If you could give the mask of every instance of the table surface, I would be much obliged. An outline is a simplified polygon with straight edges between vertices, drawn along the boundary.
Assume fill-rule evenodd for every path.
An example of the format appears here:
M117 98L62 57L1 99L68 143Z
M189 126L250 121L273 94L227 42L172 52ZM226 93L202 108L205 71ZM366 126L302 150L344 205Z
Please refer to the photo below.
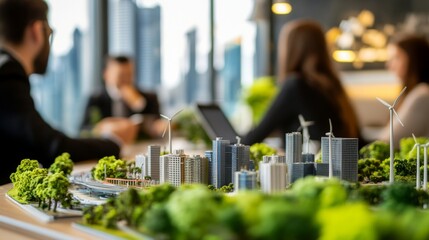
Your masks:
M0 186L0 218L3 217L10 218L45 229L48 231L56 231L68 235L73 239L101 239L91 235L87 234L72 227L72 223L80 221L80 218L61 219L46 223L40 221L34 218L6 197L6 193L12 188L12 184L8 184ZM37 236L33 231L16 228L11 228L11 225L0 222L0 233L1 239L46 239L46 236ZM125 147L122 152L124 159L133 160L135 155L141 153L146 153L149 145L154 144L161 145L162 149L166 148L168 147L163 139L141 142ZM185 149L185 154L204 154L204 150L197 146L191 144L182 139L173 139L173 143L174 149ZM96 164L96 160L81 162L75 164L73 174L88 171Z

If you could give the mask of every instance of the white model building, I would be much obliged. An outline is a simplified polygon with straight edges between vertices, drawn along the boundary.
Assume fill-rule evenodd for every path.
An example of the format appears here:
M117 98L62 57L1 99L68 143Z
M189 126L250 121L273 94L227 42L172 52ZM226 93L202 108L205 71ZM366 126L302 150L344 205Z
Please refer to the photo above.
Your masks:
M169 156L168 165L168 182L174 186L179 187L183 182L184 184L185 174L185 159L188 157L185 155L183 150L176 150L174 154L170 154Z
M164 156L160 156L160 183L166 183L168 182L169 172L169 155L162 155Z
M260 175L260 182L262 191L268 193L277 192L285 190L288 183L288 168L286 164L277 162L276 156L271 156L271 158L266 158L261 162L259 167Z
M148 170L147 158L146 155L142 154L139 154L135 156L135 163L136 167L142 168L141 169L141 175L143 179L145 176L149 176L148 173L149 173Z
M357 182L358 178L358 139L356 138L331 138L331 146L332 164L333 176L343 180L346 180L352 182ZM322 137L321 141L322 153L322 163L329 163L329 137Z
M235 180L234 185L235 191L244 190L249 190L256 189L257 187L256 178L257 180L257 173L253 171L243 170L242 170L234 173L235 177L234 178Z
M286 161L288 168L288 182L291 182L293 163L298 162L302 162L302 146L303 142L302 140L302 136L300 132L295 132L291 133L287 133L285 136L285 151Z

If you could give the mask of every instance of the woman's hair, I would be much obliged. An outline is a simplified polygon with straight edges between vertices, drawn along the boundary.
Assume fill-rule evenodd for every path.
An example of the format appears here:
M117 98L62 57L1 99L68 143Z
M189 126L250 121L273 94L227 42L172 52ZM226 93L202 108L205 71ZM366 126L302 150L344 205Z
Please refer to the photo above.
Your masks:
M297 74L303 77L308 85L316 89L320 89L321 93L326 96L339 111L341 120L345 124L342 133L344 137L359 137L359 132L357 118L349 99L341 83L336 70L333 65L328 49L327 43L322 28L317 22L306 20L297 20L284 26L281 31L278 46L278 77L279 81L284 81L288 75Z
M406 93L411 91L418 83L424 82L429 83L429 64L427 63L429 60L429 43L425 37L413 34L401 34L393 38L389 43L398 47L405 52L408 58L408 63L406 67L406 73L405 77L402 82L404 86L407 86L407 91Z

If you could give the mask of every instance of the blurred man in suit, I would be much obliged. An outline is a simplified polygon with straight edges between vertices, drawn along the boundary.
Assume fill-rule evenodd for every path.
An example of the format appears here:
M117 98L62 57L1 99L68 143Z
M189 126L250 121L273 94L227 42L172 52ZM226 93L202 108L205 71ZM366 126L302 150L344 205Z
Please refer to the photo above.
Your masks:
M82 130L91 130L96 123L102 119L113 117L119 118L124 117L129 118L137 123L144 122L144 124L140 124L141 133L143 133L148 137L158 137L163 126L162 122L157 120L159 120L160 112L158 99L155 93L139 91L134 84L134 63L132 59L126 56L107 56L103 76L105 84L101 91L97 92L90 97L86 109L84 119L82 126Z
M50 39L53 33L47 19L48 7L44 0L0 0L0 144L1 152L0 185L9 182L9 177L16 169L22 159L27 158L36 159L47 168L59 154L69 152L73 160L77 161L89 159L97 159L105 156L114 155L118 156L120 152L120 145L132 141L136 134L137 130L134 124L128 119L107 120L99 123L96 129L103 138L93 139L74 139L69 137L47 124L37 111L30 93L29 74L45 74L50 50Z

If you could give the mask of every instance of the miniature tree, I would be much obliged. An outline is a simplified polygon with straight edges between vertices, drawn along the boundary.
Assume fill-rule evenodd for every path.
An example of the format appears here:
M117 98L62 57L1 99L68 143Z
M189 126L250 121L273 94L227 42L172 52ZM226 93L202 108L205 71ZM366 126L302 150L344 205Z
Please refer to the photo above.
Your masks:
M44 183L46 182L47 183L46 194L50 203L48 207L48 211L50 209L52 200L54 201L54 206L53 211L56 212L58 202L60 202L67 197L68 192L68 188L70 185L70 183L67 177L61 172L57 173L56 173L49 175L46 179L45 177Z
M39 164L37 160L23 159L20 164L21 165L18 165L16 172L12 173L10 177L11 180L14 184L19 181L22 173L27 171L31 171L34 169L39 168Z
M56 158L53 164L50 166L49 171L50 173L54 173L63 172L66 176L70 175L73 169L73 162L70 158L70 154L68 153L63 153L63 154L57 157Z
M94 179L99 180L104 180L106 176L107 177L121 178L125 178L126 174L126 162L120 159L117 159L113 156L108 156L110 157L105 157L99 160L97 164L91 172Z
M21 174L20 181L15 184L16 189L17 188L18 195L22 201L30 201L37 200L36 189L38 185L43 183L44 177L45 179L48 174L47 169L40 168L36 168L31 171L26 171Z

